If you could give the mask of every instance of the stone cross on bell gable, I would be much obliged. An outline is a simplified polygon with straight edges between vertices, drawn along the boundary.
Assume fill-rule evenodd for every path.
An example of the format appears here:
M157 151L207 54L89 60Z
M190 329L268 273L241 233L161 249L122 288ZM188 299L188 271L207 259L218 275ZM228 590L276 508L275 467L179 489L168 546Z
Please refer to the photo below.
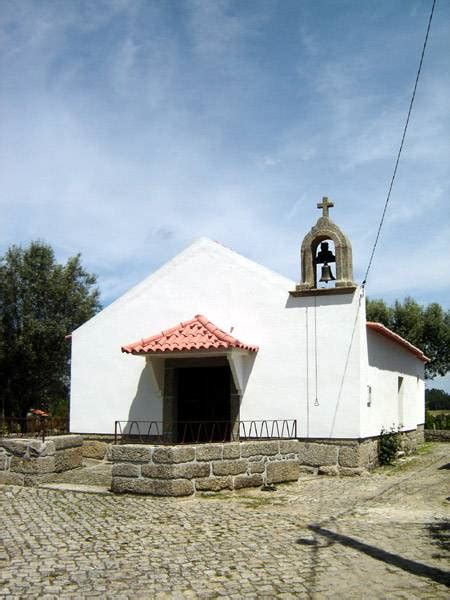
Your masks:
M323 197L322 202L321 202L317 204L317 208L322 209L323 211L323 217L329 217L329 208L330 208L334 207L334 204L327 197Z

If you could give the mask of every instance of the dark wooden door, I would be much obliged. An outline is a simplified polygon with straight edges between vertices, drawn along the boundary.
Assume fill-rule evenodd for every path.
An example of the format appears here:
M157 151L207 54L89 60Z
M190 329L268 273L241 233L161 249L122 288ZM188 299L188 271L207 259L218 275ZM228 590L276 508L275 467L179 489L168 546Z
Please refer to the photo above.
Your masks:
M177 374L177 410L178 432L178 441L218 441L229 438L226 432L230 427L231 412L230 397L230 368L226 367L209 367L179 368Z

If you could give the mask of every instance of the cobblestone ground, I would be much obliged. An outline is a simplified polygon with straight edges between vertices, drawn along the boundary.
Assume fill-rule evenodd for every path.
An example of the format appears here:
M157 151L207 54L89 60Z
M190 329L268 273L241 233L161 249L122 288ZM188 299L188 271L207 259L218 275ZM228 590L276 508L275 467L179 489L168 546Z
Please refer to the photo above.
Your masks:
M449 519L449 445L433 444L430 452L405 462L401 468L390 468L362 478L303 477L298 483L279 487L277 492L246 491L242 494L176 499L96 494L7 486L0 487L0 598L21 598L229 598L448 598ZM93 462L87 476L89 484L96 469ZM77 483L83 483L82 470L73 475ZM103 466L98 468L106 479Z

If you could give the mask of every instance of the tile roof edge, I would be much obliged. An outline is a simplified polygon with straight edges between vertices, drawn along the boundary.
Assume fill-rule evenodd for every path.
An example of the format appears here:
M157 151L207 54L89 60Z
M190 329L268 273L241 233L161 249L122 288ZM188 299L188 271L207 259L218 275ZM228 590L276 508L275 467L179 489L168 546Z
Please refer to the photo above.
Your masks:
M369 321L367 321L366 324L369 329L376 332L390 340L400 345L414 355L423 362L430 362L430 358L427 357L423 352L423 351L412 344L398 334L394 332L381 323Z
M180 329L197 322L204 326L206 330L217 338L220 342L218 347L225 349L239 348L255 352L259 351L259 347L255 345L245 344L216 326L202 314L198 314L192 319L181 322L177 325L147 338L142 338L132 343L121 346L122 353L133 354L146 354L155 352L155 350L149 350L145 351L143 348L150 343L174 333ZM171 352L172 350L166 350L161 352ZM209 349L205 345L204 349ZM139 346L140 350L136 350ZM175 352L180 350L174 350Z

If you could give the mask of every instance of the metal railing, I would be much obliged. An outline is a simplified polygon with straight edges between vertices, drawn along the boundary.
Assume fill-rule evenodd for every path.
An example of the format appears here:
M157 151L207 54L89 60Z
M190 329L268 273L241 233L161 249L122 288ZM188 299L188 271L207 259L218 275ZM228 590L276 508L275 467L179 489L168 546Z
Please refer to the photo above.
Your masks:
M115 421L114 438L114 443L143 443L159 445L176 444L189 444L254 440L291 439L297 439L297 421L293 419L281 419L277 420L225 421L178 421L172 422L168 425L160 421Z
M0 417L0 438L12 438L21 437L28 438L41 437L44 442L46 436L55 435L61 435L69 432L69 419L57 417L36 417L30 418Z

